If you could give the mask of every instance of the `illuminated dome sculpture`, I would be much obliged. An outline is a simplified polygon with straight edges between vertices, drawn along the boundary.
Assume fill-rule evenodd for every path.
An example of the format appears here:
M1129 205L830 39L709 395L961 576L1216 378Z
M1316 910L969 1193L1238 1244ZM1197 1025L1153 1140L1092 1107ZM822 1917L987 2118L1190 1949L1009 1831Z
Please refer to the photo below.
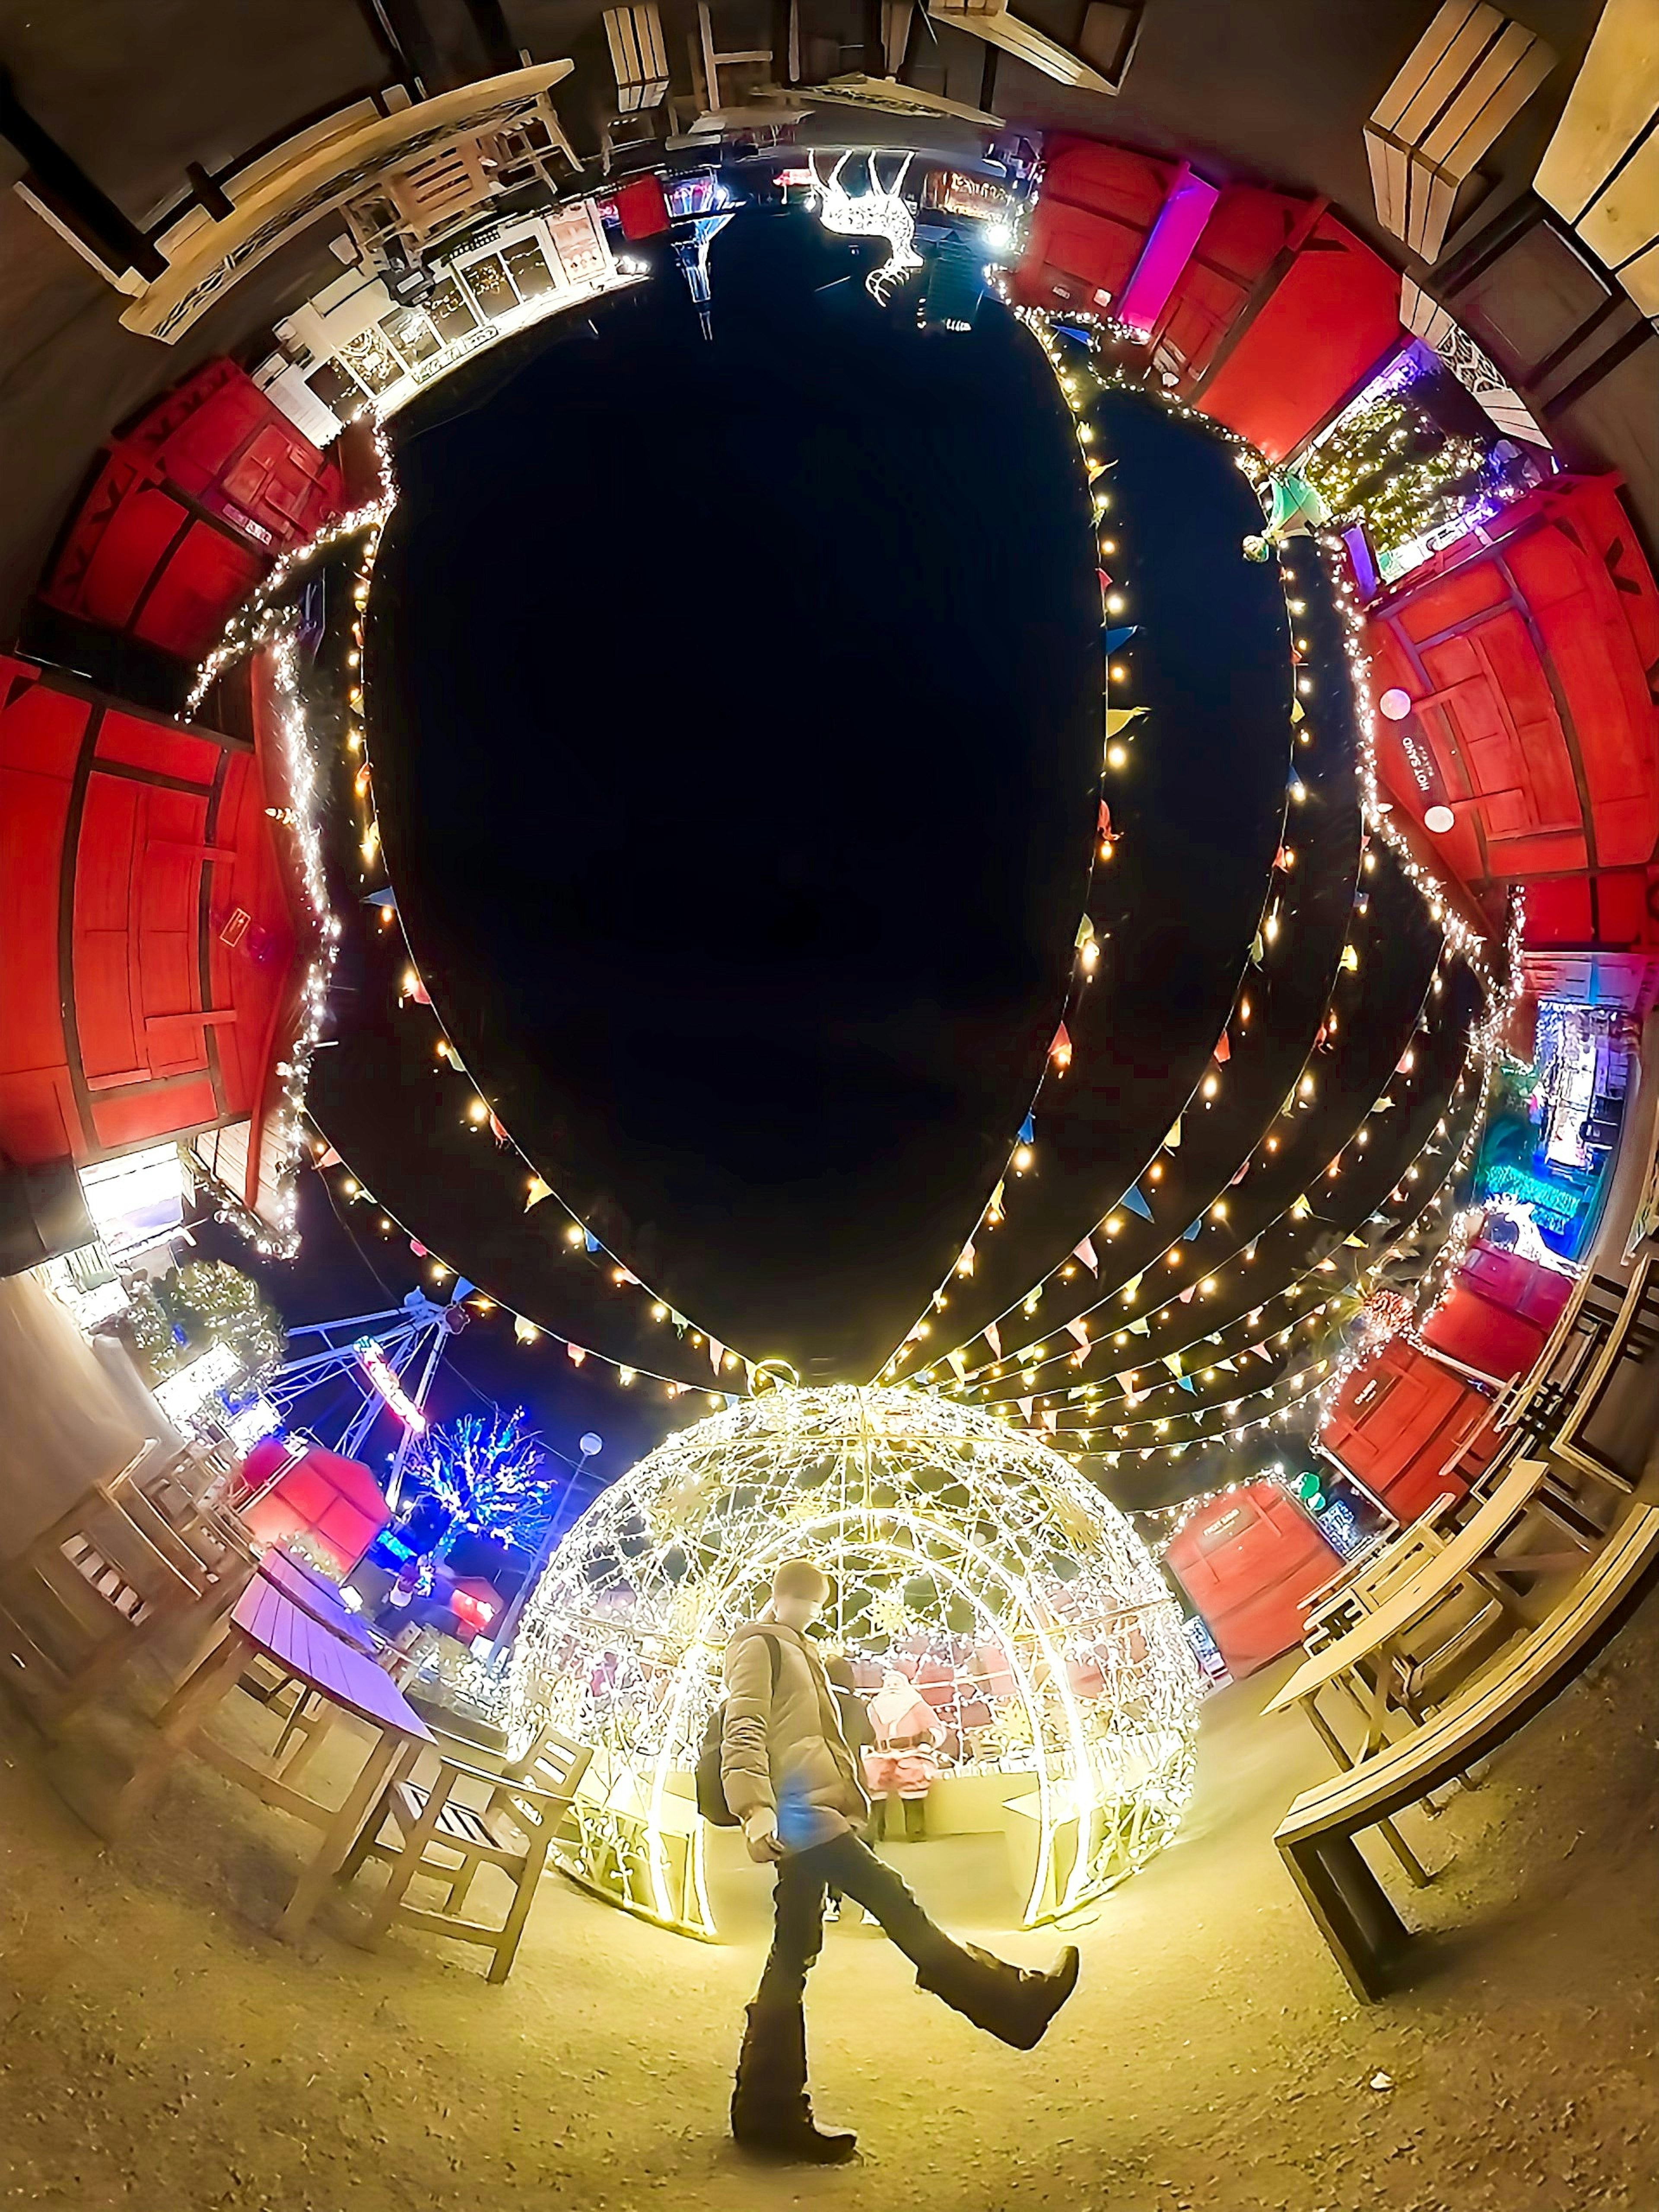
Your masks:
M1021 1887L1022 1925L1058 1918L1138 1869L1173 1836L1191 1788L1198 1680L1178 1607L1147 1550L1122 1516L1047 1447L982 1412L907 1388L771 1389L672 1436L589 1509L565 1538L528 1607L515 1654L512 1721L520 1737L547 1721L597 1749L564 1859L570 1872L629 1910L692 1935L714 1933L689 1770L720 1685L720 1654L732 1628L759 1609L780 1559L810 1553L835 1579L826 1628L854 1659L908 1661L948 1729L952 1776L985 1814L962 1825L1005 1829Z

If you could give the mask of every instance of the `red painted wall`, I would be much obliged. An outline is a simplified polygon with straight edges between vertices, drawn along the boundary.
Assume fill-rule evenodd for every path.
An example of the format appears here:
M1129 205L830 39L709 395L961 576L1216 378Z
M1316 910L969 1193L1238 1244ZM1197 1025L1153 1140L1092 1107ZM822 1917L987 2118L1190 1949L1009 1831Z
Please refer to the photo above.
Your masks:
M1228 1494L1191 1518L1171 1541L1164 1558L1204 1620L1233 1674L1249 1674L1301 1642L1304 1601L1336 1571L1340 1561L1334 1549L1318 1534L1312 1522L1276 1484L1261 1482Z

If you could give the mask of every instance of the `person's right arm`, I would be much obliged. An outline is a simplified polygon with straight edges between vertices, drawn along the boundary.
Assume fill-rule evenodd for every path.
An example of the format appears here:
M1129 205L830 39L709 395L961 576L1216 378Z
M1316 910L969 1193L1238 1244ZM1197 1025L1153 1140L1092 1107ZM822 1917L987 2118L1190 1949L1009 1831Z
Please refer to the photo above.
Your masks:
M743 1826L750 1856L759 1863L782 1856L776 1832L776 1802L771 1778L767 1741L772 1698L771 1658L768 1638L754 1635L743 1639L729 1656L726 1672L727 1692L721 1747L721 1781L730 1810Z

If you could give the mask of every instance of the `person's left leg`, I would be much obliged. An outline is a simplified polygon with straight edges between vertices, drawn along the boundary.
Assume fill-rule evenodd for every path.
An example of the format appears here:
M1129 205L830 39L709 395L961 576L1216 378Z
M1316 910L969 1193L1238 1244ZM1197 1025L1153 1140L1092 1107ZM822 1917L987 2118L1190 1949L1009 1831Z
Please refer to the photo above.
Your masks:
M860 1902L916 1966L918 1985L938 1996L981 2028L1017 2048L1033 2048L1076 1984L1079 1958L1075 1947L1066 1946L1054 1968L1045 1973L1018 1969L975 1946L960 1946L938 1929L902 1879L850 1832L802 1856L813 1861L819 1881L834 1881L845 1893Z
M804 2008L805 1979L821 1949L825 1878L809 1854L793 1854L780 1863L775 1881L775 1935L755 1999L748 2008L731 2106L732 2135L741 2146L758 2154L815 2163L842 2163L855 2155L856 2139L853 2135L822 2133L814 2126L808 2094Z
M918 1844L927 1838L926 1796L905 1797L903 1801L906 1841Z

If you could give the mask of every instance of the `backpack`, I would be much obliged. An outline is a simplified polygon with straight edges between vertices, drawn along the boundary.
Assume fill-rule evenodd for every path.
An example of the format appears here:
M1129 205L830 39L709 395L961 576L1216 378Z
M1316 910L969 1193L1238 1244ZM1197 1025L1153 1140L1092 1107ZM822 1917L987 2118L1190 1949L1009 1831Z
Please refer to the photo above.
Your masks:
M721 1774L722 1741L726 1707L724 1698L712 1711L706 1723L695 1768L695 1792L697 1812L713 1826L732 1828L741 1825L727 1804ZM775 1636L766 1636L770 1656L770 1691L775 1698L781 1677L781 1647Z

